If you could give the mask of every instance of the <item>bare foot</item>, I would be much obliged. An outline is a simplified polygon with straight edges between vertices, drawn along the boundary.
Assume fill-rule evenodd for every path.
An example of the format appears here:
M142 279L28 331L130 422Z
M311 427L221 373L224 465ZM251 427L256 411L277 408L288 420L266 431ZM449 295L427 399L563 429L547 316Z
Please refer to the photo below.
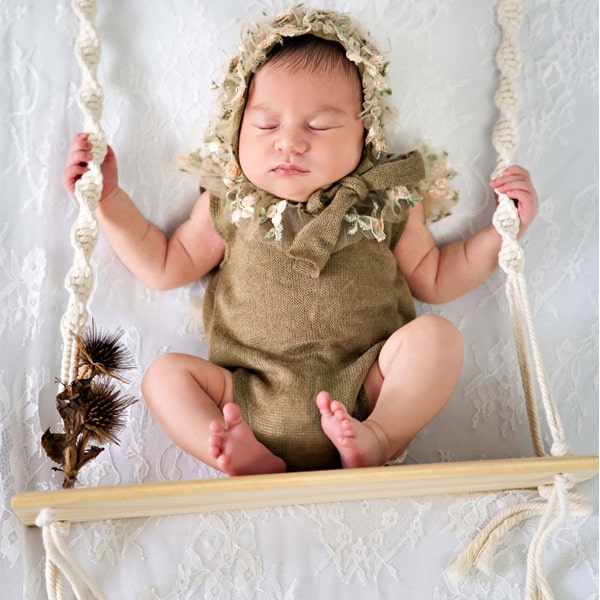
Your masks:
M230 475L245 475L284 472L286 468L285 462L275 455L257 440L249 426L243 419L239 407L234 403L228 403L223 407L224 425L218 421L211 422L210 427L209 445L211 454L217 461L217 465L220 470Z
M321 414L321 426L323 431L335 446L339 453L343 468L378 466L384 464L388 458L385 449L388 445L383 432L378 426L367 421L360 422L349 415L344 405L338 401L332 401L328 392L321 392L317 395L316 402Z

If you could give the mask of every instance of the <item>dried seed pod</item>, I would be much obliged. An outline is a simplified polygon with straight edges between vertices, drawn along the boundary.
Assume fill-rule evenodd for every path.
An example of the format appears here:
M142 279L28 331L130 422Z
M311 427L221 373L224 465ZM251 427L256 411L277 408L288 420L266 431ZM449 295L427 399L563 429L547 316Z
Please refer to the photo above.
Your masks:
M132 356L123 344L118 343L124 332L121 328L112 333L100 330L96 328L94 320L81 336L75 335L75 339L78 347L77 368L82 370L81 375L87 378L92 378L97 375L106 375L122 381L121 372L131 369L135 366Z
M137 401L137 399L123 394L117 389L113 383L105 379L93 382L89 393L83 397L83 427L92 434L93 438L102 443L103 442L119 444L117 435L126 424L124 412L128 407Z
M51 433L48 428L42 436L42 446L49 458L60 465L53 470L64 471L63 488L70 488L75 485L79 471L84 465L102 452L104 448L88 445L94 439L100 442L119 444L117 436L126 423L124 411L138 399L122 394L110 378L124 381L119 375L123 370L131 369L134 365L133 359L125 347L119 341L124 331L120 329L113 333L98 331L93 322L82 336L75 335L78 349L77 358L77 376L72 382L62 382L64 388L56 397L56 406L63 423L64 433Z

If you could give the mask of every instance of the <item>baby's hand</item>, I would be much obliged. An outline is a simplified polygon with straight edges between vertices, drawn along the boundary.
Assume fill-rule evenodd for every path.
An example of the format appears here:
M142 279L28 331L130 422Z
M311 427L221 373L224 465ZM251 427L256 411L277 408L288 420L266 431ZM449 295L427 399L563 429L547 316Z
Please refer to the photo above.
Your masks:
M532 183L530 175L528 171L522 167L516 165L512 165L504 170L500 176L490 181L490 186L498 193L504 194L515 201L520 221L520 225L519 232L517 237L520 238L532 222L537 212L538 204L538 197L535 189Z
M75 135L71 143L66 165L63 174L63 183L65 187L70 194L74 194L76 181L88 170L88 162L92 160L92 145L88 140L88 133L80 133ZM118 175L116 159L111 147L107 145L107 150L106 155L101 167L103 178L103 188L100 200L106 198L118 185Z

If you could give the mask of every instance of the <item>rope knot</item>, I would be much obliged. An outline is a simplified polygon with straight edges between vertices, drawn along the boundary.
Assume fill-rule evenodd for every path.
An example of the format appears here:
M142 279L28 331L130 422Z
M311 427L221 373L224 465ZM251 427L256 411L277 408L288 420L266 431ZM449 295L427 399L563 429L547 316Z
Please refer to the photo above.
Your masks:
M505 273L522 273L524 269L524 254L522 249L518 243L514 241L512 243L505 239L499 255L499 264Z
M557 440L552 443L551 449L551 456L566 456L571 454L571 450L567 443L563 440Z
M511 199L504 194L500 194L497 208L493 216L493 223L496 228L501 234L509 235L514 238L518 233L520 222L517 209Z
M37 527L42 528L53 524L57 522L58 518L58 512L56 509L48 508L43 508L39 513L36 518L35 523Z
M558 490L564 492L569 491L575 487L578 482L577 477L572 473L560 473L555 476L555 485Z

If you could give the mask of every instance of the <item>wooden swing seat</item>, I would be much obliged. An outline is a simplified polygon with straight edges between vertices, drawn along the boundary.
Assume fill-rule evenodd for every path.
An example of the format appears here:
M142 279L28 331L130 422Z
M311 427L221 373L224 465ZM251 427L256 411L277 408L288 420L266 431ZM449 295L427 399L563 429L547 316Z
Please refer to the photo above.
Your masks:
M438 494L458 494L516 489L529 489L552 483L556 474L569 473L580 482L598 475L598 455L577 456L520 458L404 465L384 467L245 476L183 481L25 492L12 497L12 509L25 525L32 526L41 510L48 507L57 511L57 520L75 522L144 517L330 502Z

